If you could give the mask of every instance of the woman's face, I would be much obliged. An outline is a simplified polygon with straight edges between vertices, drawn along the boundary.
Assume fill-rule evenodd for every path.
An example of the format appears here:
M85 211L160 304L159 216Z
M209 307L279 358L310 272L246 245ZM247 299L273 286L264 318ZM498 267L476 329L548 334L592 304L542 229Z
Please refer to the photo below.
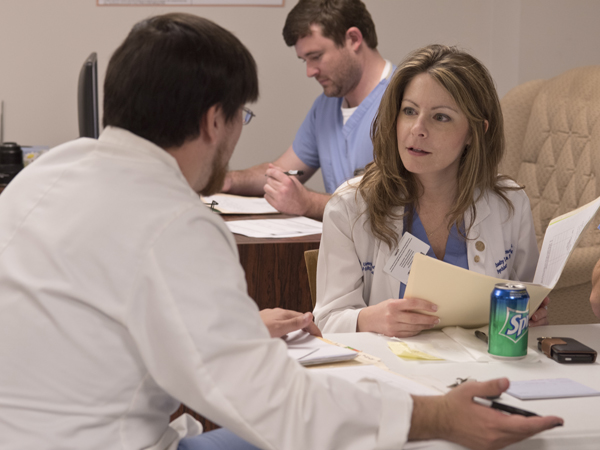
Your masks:
M447 90L443 87L427 73L422 73L414 77L407 86L404 93L397 122L397 132L398 146L400 157L406 169L414 174L422 181L430 180L436 182L451 179L456 180L458 172L460 158L464 149L470 142L469 122Z

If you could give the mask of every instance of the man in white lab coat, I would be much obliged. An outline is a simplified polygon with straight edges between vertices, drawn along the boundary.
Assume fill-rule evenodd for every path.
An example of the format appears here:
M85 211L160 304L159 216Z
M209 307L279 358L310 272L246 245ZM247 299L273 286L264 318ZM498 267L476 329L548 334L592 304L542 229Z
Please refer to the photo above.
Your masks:
M417 397L370 379L355 384L305 368L287 357L285 343L271 337L254 302L248 297L234 239L221 219L203 205L197 193L210 194L220 189L229 159L251 112L243 105L258 98L256 67L251 54L232 34L207 20L188 14L167 14L139 22L111 58L105 79L104 130L98 141L84 138L56 147L17 176L0 197L0 449L159 449L194 448L189 436L200 434L200 427L187 415L169 425L169 416L181 402L240 437L242 444L267 449L400 449L408 440L442 438L474 448L499 448L561 423L560 418L508 416L472 402L473 396L497 396L508 387L507 379L466 384L443 397Z

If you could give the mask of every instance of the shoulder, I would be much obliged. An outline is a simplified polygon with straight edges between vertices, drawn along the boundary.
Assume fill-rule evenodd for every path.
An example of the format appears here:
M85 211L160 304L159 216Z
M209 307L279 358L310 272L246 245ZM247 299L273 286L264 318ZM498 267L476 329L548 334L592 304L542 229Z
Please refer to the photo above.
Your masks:
M325 214L337 211L345 211L350 215L357 215L364 209L365 203L358 189L362 176L359 176L348 180L338 187L327 204L325 210Z
M317 97L313 103L311 110L314 111L327 111L340 110L343 98L333 97L329 97L324 94L322 94Z
M509 214L511 209L509 205L511 204L515 212L519 213L519 212L530 209L530 204L528 196L518 183L511 179L507 178L499 180L497 185L503 192L505 198L504 198L494 191L489 191L483 198L479 200L477 207L479 208L482 201L486 202L492 212L503 214ZM508 204L506 200L510 203Z

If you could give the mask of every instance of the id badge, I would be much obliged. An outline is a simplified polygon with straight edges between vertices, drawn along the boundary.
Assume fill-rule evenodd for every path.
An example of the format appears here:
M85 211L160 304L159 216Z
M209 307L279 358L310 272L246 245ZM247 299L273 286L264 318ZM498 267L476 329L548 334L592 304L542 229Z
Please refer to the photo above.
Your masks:
M397 248L384 266L383 271L406 285L407 284L410 271L415 253L427 254L429 250L430 246L425 243L408 232L405 232L400 240Z

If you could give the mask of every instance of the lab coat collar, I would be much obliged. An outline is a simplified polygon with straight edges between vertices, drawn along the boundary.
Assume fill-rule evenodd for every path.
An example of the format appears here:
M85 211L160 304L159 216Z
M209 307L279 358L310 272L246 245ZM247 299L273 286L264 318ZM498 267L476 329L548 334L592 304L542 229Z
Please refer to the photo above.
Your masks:
M175 169L182 176L179 166L175 158L165 150L153 143L127 130L116 127L108 126L103 130L98 139L99 143L105 143L122 148L125 151L148 155L153 159L156 159Z

